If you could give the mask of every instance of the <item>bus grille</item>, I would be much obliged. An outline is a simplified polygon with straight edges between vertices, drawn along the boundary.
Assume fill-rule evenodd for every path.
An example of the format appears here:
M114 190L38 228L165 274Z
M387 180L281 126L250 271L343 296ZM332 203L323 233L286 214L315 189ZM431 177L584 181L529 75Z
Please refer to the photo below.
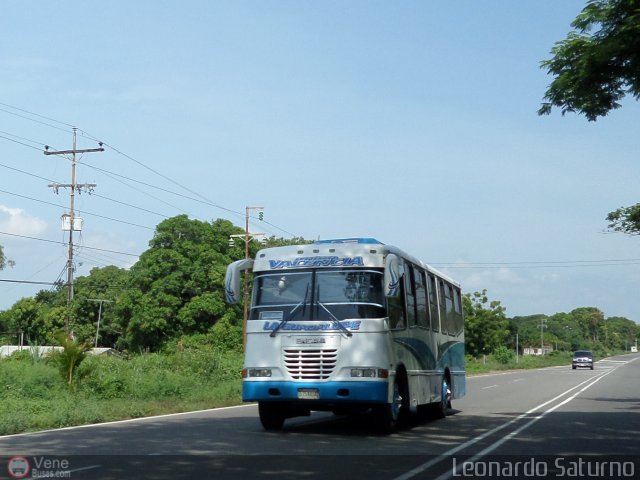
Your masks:
M284 359L285 365L289 374L293 379L306 380L320 380L329 378L336 365L337 357L337 349L284 349Z

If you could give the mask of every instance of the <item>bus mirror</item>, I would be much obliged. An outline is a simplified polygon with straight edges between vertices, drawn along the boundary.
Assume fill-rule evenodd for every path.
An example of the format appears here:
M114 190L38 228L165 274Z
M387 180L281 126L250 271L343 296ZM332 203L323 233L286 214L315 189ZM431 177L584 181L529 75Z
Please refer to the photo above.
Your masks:
M395 297L399 295L400 277L399 261L397 256L393 254L388 254L386 258L386 265L384 275L385 286L384 284L385 296L390 297Z
M239 301L240 295L240 284L241 272L251 269L253 266L254 260L250 259L242 259L244 260L239 260L232 263L227 267L225 278L225 297L228 304L235 304Z

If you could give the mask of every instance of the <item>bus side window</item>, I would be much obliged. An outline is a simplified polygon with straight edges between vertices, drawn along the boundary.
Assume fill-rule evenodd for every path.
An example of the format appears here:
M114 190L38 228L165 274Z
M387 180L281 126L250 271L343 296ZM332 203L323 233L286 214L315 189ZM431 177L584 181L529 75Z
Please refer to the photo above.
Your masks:
M425 328L430 328L430 322L428 305L427 300L427 290L424 272L415 270L415 275L416 299L417 321L418 325Z
M437 332L439 331L440 320L439 319L437 301L437 295L436 282L435 278L433 274L429 274L428 279L429 277L429 306L431 319L431 323L432 331Z
M448 332L448 322L446 309L445 292L445 287L444 282L441 278L438 283L439 291L438 290L439 295L438 295L440 311L441 325L441 330L443 334Z
M392 329L401 329L406 326L405 319L405 304L404 300L405 294L405 275L403 275L400 281L400 290L399 295L392 297L387 297L387 311L391 330Z
M455 335L456 333L454 305L454 301L453 288L449 283L445 283L445 305L447 324L447 331L449 335Z
M407 324L409 326L416 326L416 313L415 274L417 273L415 269L412 265L407 265L405 279L406 314Z
M454 316L454 320L455 334L458 335L463 331L463 323L464 325L461 297L461 292L458 287L454 287L453 290Z

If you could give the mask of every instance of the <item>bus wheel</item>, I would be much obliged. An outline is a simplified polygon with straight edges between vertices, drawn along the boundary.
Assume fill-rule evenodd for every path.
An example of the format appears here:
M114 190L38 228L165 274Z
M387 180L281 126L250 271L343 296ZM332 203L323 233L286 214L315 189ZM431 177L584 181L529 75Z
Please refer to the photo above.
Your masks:
M437 418L444 418L448 415L448 411L451 407L451 396L448 383L445 377L443 377L441 383L441 399L435 406L435 413Z
M265 430L279 430L283 427L285 416L282 406L278 403L272 402L259 402L258 406L260 421Z
M393 401L390 403L376 406L373 411L377 424L381 433L388 434L393 433L397 428L399 418L403 400L397 380L394 382L393 393Z

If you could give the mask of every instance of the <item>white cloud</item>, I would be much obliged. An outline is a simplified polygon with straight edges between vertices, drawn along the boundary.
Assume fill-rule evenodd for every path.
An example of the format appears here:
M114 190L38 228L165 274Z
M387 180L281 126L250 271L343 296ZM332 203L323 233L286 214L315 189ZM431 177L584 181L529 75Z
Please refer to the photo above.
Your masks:
M42 234L47 228L47 223L43 220L32 215L20 208L11 208L0 204L0 231L17 235L36 236Z

